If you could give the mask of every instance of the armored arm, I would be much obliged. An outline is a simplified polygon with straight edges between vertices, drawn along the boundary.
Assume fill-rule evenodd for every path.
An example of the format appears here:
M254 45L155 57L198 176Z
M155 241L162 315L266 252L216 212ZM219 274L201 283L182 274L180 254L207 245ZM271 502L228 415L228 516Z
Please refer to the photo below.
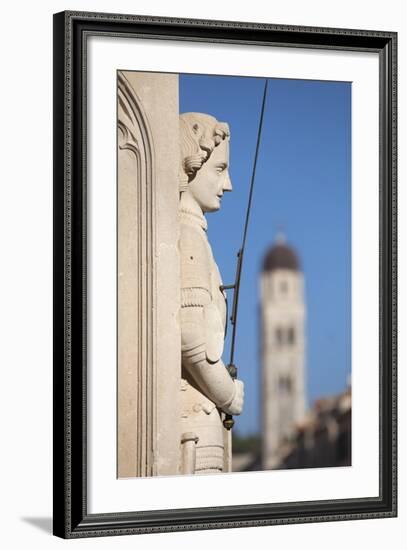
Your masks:
M243 404L243 384L239 380L233 381L226 369L221 357L223 351L224 335L224 327L219 313L212 302L210 283L210 260L206 243L195 230L187 227L181 231L181 309L182 363L185 373L198 389L226 413L235 415L240 414Z
M224 412L235 415L240 414L243 404L243 385L239 380L233 381L220 358L214 362L210 361L207 354L204 325L205 327L205 315L203 306L196 306L192 307L183 307L181 311L182 337L182 359L183 367L197 387Z

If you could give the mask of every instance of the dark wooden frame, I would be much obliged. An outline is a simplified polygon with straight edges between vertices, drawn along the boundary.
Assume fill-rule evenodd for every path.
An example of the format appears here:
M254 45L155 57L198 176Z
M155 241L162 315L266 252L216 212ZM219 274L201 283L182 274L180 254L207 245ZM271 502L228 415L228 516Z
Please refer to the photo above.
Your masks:
M77 12L63 12L54 14L54 534L64 538L255 526L307 522L393 517L397 514L397 403L396 354L397 332L396 169L396 81L397 73L396 64L397 34L393 32L285 26L268 24ZM253 505L212 507L121 513L87 514L86 467L86 299L87 293L86 262L86 137L85 128L86 38L101 33L113 36L142 36L163 39L264 45L378 52L380 62L380 158L371 160L380 163L380 334L379 359L380 381L380 495L376 498L368 498Z

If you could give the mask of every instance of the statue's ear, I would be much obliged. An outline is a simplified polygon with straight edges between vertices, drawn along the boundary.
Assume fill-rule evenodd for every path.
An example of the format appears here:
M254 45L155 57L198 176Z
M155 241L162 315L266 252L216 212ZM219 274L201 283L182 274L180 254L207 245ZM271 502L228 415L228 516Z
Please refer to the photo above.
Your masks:
M192 129L194 134L198 136L199 139L203 134L203 129L201 125L197 122L193 124Z

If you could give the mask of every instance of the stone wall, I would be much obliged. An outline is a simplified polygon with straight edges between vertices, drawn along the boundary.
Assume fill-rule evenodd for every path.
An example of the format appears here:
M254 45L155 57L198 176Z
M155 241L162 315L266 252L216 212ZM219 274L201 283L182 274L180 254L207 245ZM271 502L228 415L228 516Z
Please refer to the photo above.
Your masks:
M157 475L179 474L180 450L178 429L180 414L180 331L178 318L180 303L179 259L178 246L179 234L178 211L179 194L178 187L179 144L178 75L127 71L118 73L118 225L118 276L117 280L118 300L118 478Z

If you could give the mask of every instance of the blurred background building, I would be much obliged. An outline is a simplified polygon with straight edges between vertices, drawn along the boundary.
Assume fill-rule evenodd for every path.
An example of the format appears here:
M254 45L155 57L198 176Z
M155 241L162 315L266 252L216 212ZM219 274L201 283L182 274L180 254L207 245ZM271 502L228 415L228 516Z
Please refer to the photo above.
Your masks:
M282 469L295 468L310 468L340 466L351 466L351 390L349 385L348 388L338 395L322 398L316 401L303 420L295 427L291 439L286 441L280 448L280 460L276 468Z
M260 276L260 350L262 368L261 381L262 403L262 469L271 469L277 467L281 460L281 450L284 444L293 437L295 427L305 416L305 377L304 368L305 348L304 335L305 313L303 275L300 268L299 260L294 250L287 245L284 235L280 234L271 248L266 252Z
M336 395L319 397L307 412L305 351L306 347L305 327L306 319L306 307L304 295L304 279L297 253L286 241L285 237L281 232L265 254L259 278L259 328L261 371L261 433L240 438L235 432L233 442L233 471L248 471L278 469L341 466L351 465L351 396L350 379L346 390Z

